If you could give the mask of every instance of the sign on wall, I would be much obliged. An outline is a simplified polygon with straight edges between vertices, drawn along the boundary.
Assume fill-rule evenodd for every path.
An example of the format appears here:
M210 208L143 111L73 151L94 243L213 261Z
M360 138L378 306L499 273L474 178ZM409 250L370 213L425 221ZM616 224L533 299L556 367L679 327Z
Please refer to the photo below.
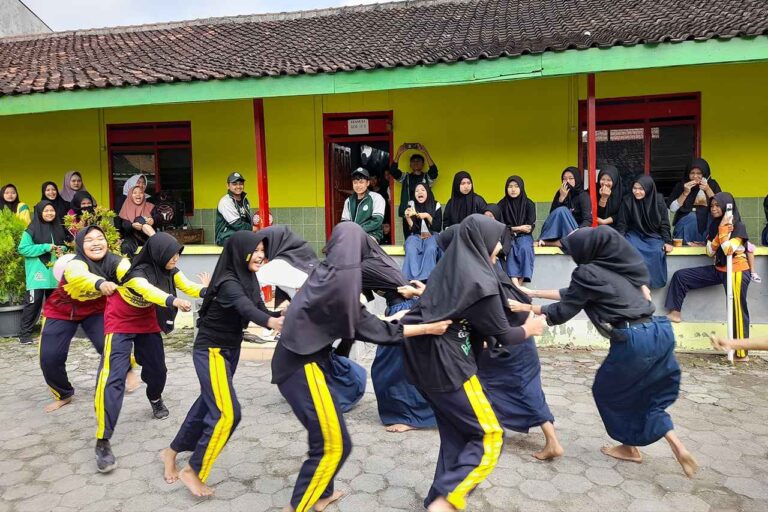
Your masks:
M369 122L368 118L360 118L356 119L349 119L347 122L349 135L367 135L370 133Z

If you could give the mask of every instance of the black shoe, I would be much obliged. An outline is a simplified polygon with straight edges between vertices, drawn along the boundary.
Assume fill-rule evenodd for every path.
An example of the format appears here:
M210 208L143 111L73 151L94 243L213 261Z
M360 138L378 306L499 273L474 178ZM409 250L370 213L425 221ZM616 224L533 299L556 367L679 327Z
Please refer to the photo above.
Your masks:
M167 407L166 407L163 402L161 398L156 401L150 401L152 407L153 415L155 419L166 419L169 415L169 411Z
M19 337L19 342L24 345L30 345L34 343L34 339L29 337L21 337L20 339Z
M109 440L107 439L98 439L95 448L97 467L98 471L104 473L112 471L117 466L116 460L112 452Z

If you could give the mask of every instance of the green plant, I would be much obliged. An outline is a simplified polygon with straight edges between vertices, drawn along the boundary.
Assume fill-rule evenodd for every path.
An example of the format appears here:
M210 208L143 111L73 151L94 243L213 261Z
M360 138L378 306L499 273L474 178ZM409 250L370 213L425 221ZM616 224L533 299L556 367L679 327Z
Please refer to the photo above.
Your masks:
M74 237L82 229L87 226L94 225L99 227L104 231L110 251L117 254L121 254L120 248L121 240L119 232L115 226L115 220L116 215L114 211L98 206L92 212L83 212L79 222L74 215L66 215L64 218L64 226ZM68 244L74 252L74 241Z
M13 305L22 304L25 290L25 275L24 258L18 254L17 249L22 235L26 228L24 222L8 209L1 209L0 214L0 270L0 304Z

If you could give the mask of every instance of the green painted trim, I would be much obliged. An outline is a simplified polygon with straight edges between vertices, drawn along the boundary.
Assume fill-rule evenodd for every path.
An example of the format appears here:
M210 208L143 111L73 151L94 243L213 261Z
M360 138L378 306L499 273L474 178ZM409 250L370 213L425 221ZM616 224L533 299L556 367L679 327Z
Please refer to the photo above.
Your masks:
M131 87L54 92L0 97L0 116L70 110L211 101L360 92L493 82L542 77L550 77L588 73L705 64L768 61L768 36L725 40L692 41L600 49L573 50L515 57L389 69L309 75L187 82Z

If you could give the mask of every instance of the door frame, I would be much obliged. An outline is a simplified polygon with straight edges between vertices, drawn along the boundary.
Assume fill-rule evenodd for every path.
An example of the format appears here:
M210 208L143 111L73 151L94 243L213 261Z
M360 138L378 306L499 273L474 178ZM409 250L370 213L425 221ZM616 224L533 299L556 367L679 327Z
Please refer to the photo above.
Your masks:
M330 237L334 222L331 205L332 195L330 173L330 161L331 155L329 149L331 143L343 144L348 143L381 142L387 142L389 147L389 164L393 163L393 110L387 111L323 113L323 150L324 156L325 222L326 240ZM353 119L366 119L378 121L374 127L375 133L371 134L351 135L347 133L340 133L339 122L346 122ZM395 230L394 221L394 180L390 177L389 183L390 197L390 222L391 230Z

